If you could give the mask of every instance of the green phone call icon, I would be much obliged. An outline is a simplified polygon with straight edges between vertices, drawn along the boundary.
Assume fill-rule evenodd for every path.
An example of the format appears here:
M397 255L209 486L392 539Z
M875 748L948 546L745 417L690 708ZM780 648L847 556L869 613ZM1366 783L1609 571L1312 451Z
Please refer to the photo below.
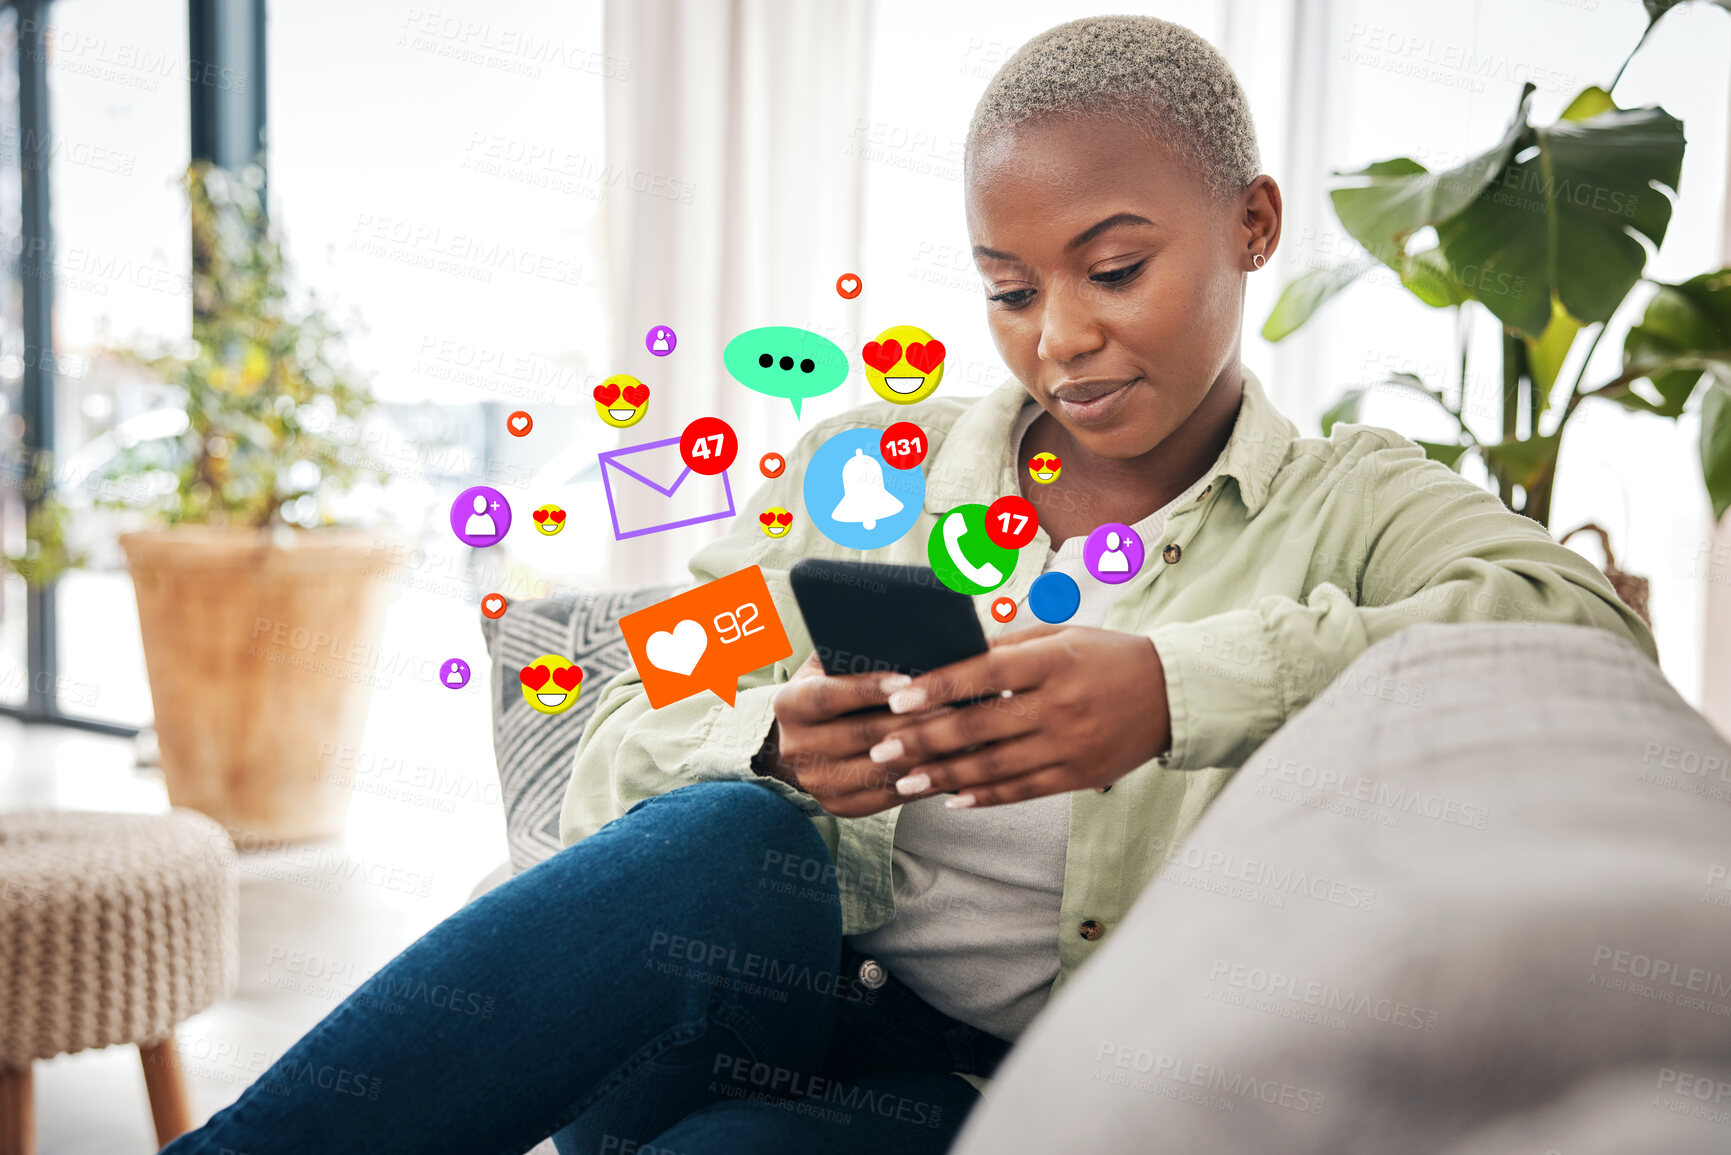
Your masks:
M944 514L933 527L928 540L928 557L932 569L946 586L963 594L976 595L991 592L1007 582L1015 567L1018 551L999 546L988 537L985 524L988 508L985 504L965 504L954 507Z

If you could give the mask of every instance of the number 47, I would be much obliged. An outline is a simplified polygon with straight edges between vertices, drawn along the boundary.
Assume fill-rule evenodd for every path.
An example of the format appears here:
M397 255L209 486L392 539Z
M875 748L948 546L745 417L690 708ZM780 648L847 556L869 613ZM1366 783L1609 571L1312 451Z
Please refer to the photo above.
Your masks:
M725 438L724 434L717 434L696 438L692 451L692 457L707 459L721 454ZM714 450L708 448L708 442L714 442Z

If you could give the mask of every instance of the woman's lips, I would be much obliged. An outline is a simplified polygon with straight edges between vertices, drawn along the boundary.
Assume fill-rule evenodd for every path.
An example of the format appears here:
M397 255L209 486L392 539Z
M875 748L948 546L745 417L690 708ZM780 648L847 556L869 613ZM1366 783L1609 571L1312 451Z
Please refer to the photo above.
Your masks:
M1083 387L1072 391L1079 399L1057 398L1067 416L1080 425L1097 425L1107 422L1113 417L1129 395L1130 388L1142 380L1139 376L1102 393L1097 387Z

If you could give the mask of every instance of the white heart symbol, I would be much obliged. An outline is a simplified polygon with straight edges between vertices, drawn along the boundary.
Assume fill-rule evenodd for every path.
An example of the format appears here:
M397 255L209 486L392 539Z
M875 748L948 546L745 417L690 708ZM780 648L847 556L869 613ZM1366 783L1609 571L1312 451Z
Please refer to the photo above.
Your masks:
M511 419L511 423L514 428L522 428L527 424L527 419L523 417L515 417Z
M774 470L780 468L783 464L782 459L775 457L766 458L765 464L769 469Z
M682 675L689 675L707 648L707 633L697 621L687 619L678 623L671 632L659 631L650 636L645 647L646 658L654 667Z
M497 612L502 604L499 598L490 598L485 600L486 609L490 612Z
M852 292L857 288L859 282L853 278L845 278L842 283L843 291Z

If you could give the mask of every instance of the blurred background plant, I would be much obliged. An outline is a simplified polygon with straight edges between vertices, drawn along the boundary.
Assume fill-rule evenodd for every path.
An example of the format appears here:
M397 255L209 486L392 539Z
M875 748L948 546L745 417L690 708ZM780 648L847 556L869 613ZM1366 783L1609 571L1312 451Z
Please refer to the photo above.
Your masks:
M189 166L184 180L191 215L193 324L191 340L174 349L121 349L113 351L185 393L186 425L180 430L126 447L104 472L105 488L124 491L106 504L151 510L170 525L188 522L258 528L280 525L310 527L334 523L333 500L363 477L381 478L360 444L360 423L374 403L368 389L342 357L343 334L313 296L297 307L290 304L281 242L265 216L262 202L263 170L252 166L234 174L202 160ZM157 483L126 488L127 479L146 479ZM164 473L175 479L172 488L160 481Z
M1459 428L1453 441L1418 441L1429 456L1457 469L1471 453L1480 456L1506 505L1548 526L1563 433L1582 402L1594 397L1674 420L1701 393L1700 466L1715 518L1731 507L1731 272L1721 268L1675 284L1656 282L1639 319L1624 337L1622 371L1610 380L1587 386L1587 365L1666 234L1685 150L1683 123L1658 107L1619 109L1610 94L1660 18L1686 0L1645 0L1648 25L1608 88L1588 87L1575 96L1553 125L1528 122L1531 82L1524 86L1514 120L1496 146L1449 170L1434 173L1407 157L1384 160L1352 173L1330 194L1340 223L1367 251L1361 259L1308 271L1285 286L1261 333L1276 342L1301 327L1321 305L1370 270L1384 265L1424 305L1455 310L1460 374L1451 386L1399 372L1383 383L1431 399ZM1474 431L1466 417L1468 308L1484 307L1502 324L1500 428ZM1325 437L1337 422L1355 422L1368 388L1348 389L1321 419ZM1559 378L1583 333L1587 348L1559 403ZM1731 10L1731 0L1710 1Z
M291 304L281 240L263 212L263 170L251 166L236 173L199 160L184 172L193 250L191 338L173 347L110 347L104 355L142 370L183 395L184 419L123 447L92 478L70 479L93 492L96 506L145 512L169 525L193 523L241 528L314 527L342 522L334 501L358 481L385 477L362 445L361 423L375 404L369 390L343 357L344 330L332 321L315 295ZM23 553L5 555L5 564L34 586L47 585L86 558L66 543L67 506L54 496L52 460L44 454L20 467L18 482L33 503Z

